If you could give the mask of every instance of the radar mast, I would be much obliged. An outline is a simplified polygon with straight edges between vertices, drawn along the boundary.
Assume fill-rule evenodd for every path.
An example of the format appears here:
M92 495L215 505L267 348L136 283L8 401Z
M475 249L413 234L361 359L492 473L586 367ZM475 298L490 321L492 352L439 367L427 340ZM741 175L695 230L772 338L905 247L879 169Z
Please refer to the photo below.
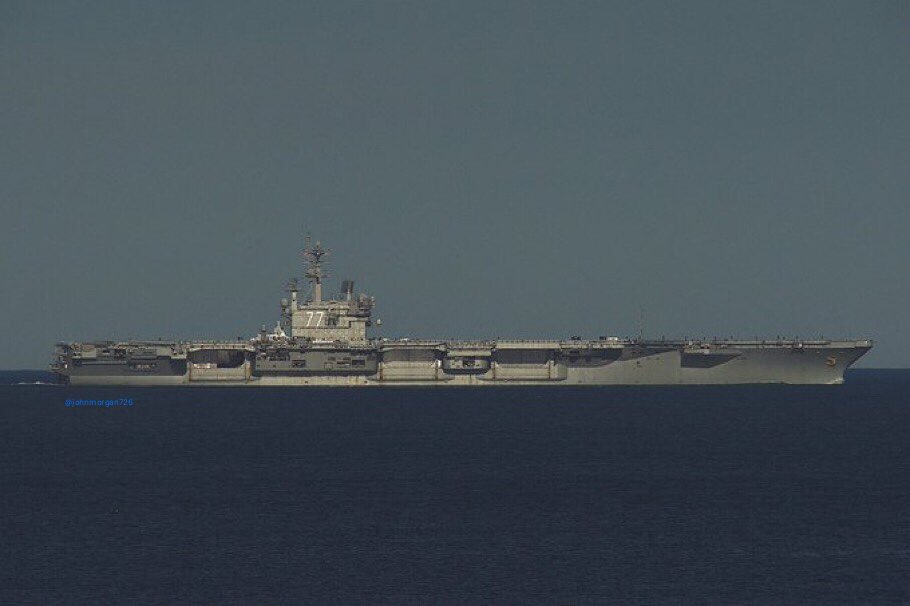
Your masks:
M310 236L305 236L305 248L302 254L306 260L307 266L305 276L312 286L313 296L312 301L316 303L322 302L322 284L323 278L329 277L328 273L323 272L322 268L323 258L328 255L330 251L322 247L318 240L313 246Z

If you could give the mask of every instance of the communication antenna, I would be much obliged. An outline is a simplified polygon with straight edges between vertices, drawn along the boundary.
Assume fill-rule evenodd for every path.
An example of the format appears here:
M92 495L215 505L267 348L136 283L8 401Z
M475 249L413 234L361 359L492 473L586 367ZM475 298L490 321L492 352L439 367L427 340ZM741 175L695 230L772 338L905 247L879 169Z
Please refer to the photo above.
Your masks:
M643 341L644 330L645 320L645 314L644 307L640 305L639 309L638 328L638 338L639 342Z
M330 275L322 270L323 259L331 252L327 249L323 248L319 241L312 245L310 235L305 235L305 247L302 254L307 264L305 276L312 285L313 293L313 302L318 303L322 301L322 280Z

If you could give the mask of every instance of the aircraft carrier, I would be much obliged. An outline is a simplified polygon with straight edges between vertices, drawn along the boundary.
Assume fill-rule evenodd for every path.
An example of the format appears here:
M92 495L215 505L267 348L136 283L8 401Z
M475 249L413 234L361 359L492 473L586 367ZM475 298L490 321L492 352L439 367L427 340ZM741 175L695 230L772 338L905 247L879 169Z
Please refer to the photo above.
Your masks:
M573 337L561 340L433 340L370 338L374 297L354 293L354 283L346 279L337 298L323 298L326 249L307 240L305 251L307 292L302 295L295 278L287 285L288 297L281 300L281 318L273 331L262 330L250 340L224 341L107 341L58 343L52 370L62 382L73 385L196 386L444 386L698 384L773 383L804 384L842 384L845 370L872 347L872 340L657 340L610 337L591 339Z

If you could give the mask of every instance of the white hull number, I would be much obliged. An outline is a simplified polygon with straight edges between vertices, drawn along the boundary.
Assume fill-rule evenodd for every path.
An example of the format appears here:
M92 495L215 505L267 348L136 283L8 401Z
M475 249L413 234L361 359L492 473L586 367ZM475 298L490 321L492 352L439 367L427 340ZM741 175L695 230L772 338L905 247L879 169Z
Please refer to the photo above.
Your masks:
M325 313L324 311L320 311L316 312L312 311L306 311L307 316L307 320L306 327L317 327L321 326ZM313 321L315 317L315 325Z

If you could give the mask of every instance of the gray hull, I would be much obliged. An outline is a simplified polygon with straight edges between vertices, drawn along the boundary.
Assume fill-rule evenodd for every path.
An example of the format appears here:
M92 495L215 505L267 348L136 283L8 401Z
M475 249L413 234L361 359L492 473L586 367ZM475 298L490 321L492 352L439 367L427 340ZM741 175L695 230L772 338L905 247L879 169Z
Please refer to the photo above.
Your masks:
M375 341L368 347L300 347L268 350L232 343L173 343L158 347L159 356L152 362L147 360L138 368L129 361L130 343L108 347L108 359L80 361L72 350L56 368L61 379L73 385L301 386L467 386L544 385L693 385L761 383L809 384L842 384L845 370L872 347L870 341L764 342L757 341L675 342L597 341L550 341L449 342Z

